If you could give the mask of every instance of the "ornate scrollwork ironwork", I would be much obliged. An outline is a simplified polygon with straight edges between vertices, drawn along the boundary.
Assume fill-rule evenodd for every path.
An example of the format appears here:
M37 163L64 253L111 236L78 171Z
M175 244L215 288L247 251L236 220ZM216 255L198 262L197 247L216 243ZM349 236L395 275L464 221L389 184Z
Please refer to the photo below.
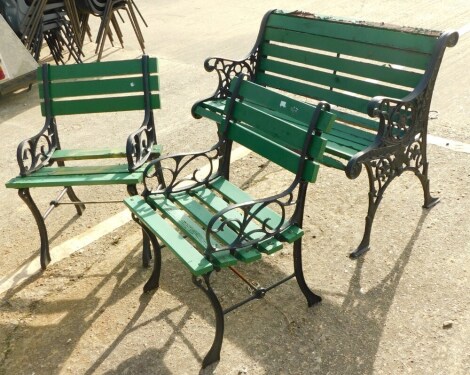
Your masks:
M146 168L144 172L144 184L145 190L144 195L153 194L166 194L187 191L203 185L207 185L211 180L217 176L218 165L222 155L221 147L221 143L218 143L210 149L206 151L195 153L186 153L171 155L153 160ZM204 168L199 167L204 164Z
M284 230L291 225L296 222L297 214L297 209L289 218L286 208L295 206L297 208L299 197L298 193L294 194L298 185L297 178L292 185L285 191L277 195L271 197L230 205L213 216L208 225L206 231L207 250L211 252L228 250L233 251L237 249L255 245L269 238L277 237ZM219 234L225 230L229 230L237 235L230 244L221 247L214 239L214 235ZM268 207L279 214L279 218L274 223L273 219L267 218L260 222L256 218L260 211Z
M256 68L256 64L258 53L258 48L255 48L244 60L232 60L223 58L215 57L207 59L204 63L204 69L208 72L216 71L218 76L218 86L213 96L215 99L225 98L230 95L229 87L233 78L241 74L245 74L249 80L252 80Z
M22 176L26 176L46 165L47 165L53 153L59 147L55 121L53 118L51 121L46 121L45 125L41 131L34 136L23 141L18 145L17 152L17 159L20 169L20 173Z
M145 120L142 126L137 130L129 135L127 140L126 151L129 169L131 172L143 165L147 161L151 154L153 145L156 143L156 137L153 119L153 115L151 114L150 120Z

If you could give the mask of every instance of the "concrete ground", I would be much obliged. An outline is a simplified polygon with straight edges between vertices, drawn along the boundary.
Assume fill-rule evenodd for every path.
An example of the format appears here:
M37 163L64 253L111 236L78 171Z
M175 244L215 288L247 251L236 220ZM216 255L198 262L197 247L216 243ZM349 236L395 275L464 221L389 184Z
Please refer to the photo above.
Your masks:
M324 297L322 303L309 310L294 280L269 293L265 299L249 304L227 316L221 362L202 372L199 366L213 338L213 312L205 296L193 285L188 273L172 255L164 251L161 287L155 294L142 295L142 287L151 272L140 265L140 232L122 205L89 206L82 217L75 216L72 206L55 210L47 222L54 262L43 272L39 271L37 230L29 211L13 191L0 186L0 245L3 257L0 266L0 374L320 374L470 374L470 223L469 216L470 138L468 130L470 32L445 54L433 97L428 150L432 193L441 197L441 203L429 211L421 210L422 192L418 179L407 173L391 184L377 215L372 238L372 250L356 262L346 256L360 242L367 199L367 176L350 181L340 172L323 168L318 181L310 190L305 221L305 276L312 289ZM190 107L196 101L212 94L217 78L203 70L203 61L207 56L242 57L252 48L263 13L272 8L303 10L321 14L441 30L465 28L470 20L470 4L467 0L431 1L357 1L335 0L327 2L297 1L186 1L135 0L150 26L143 29L147 54L159 57L163 108L156 113L159 140L167 152L197 150L210 145L215 139L214 123L191 118ZM23 139L37 132L42 126L36 87L31 91L0 98L0 128L3 134L0 182L17 175L16 146ZM126 134L142 120L138 114L64 119L63 144L99 143L95 134L110 130L109 141L119 145L119 134ZM233 164L235 181L257 196L277 190L289 177L275 167L251 155L241 154L242 158ZM262 281L291 274L290 249L247 268L251 278ZM215 277L215 288L226 305L244 295L247 288L225 272ZM140 57L141 52L127 22L124 26L125 49L107 46L104 60ZM124 189L114 188L76 189L82 200L95 200L105 195L120 200ZM32 193L44 208L56 192L44 189ZM94 43L86 42L86 61L93 61ZM253 176L249 163L260 171ZM97 33L96 19L91 31Z

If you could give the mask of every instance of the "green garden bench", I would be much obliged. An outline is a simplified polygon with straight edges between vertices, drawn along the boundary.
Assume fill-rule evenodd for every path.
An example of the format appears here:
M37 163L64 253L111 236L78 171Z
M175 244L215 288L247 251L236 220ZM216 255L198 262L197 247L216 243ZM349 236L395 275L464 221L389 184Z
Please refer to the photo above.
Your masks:
M216 332L212 346L203 361L203 368L215 362L220 358L224 327L224 315L247 302L264 297L266 292L295 277L310 307L322 299L307 287L302 270L302 226L305 197L308 183L315 181L326 142L321 132L328 131L333 123L335 116L327 111L330 106L322 101L315 107L281 95L245 80L243 75L231 83L231 96L225 100L223 112L225 116L218 129L219 142L206 152L180 154L159 158L148 165L144 173L144 192L142 196L132 196L125 199L125 203L130 209L134 218L148 234L154 249L154 267L152 275L144 287L145 292L158 287L161 264L160 250L163 245L174 253L192 275L194 283L206 293L213 307L216 318ZM292 181L282 192L267 198L254 199L245 191L229 181L230 156L233 142L239 143L294 174ZM294 273L266 287L258 287L241 274L235 267L239 262L250 263L259 260L263 254L272 254L281 249L286 242L294 244ZM230 307L223 309L210 283L211 273L229 268L248 285L252 293L250 297ZM207 166L199 169L201 163Z
M82 215L86 202L80 201L73 190L73 186L84 186L121 184L126 185L129 194L137 194L136 185L143 180L143 171L148 160L160 156L161 146L157 144L153 110L160 107L159 86L157 71L157 59L145 55L140 59L57 66L46 64L38 68L38 87L42 114L45 118L45 124L38 134L21 142L17 150L17 159L21 174L7 182L5 187L17 189L20 197L28 206L34 217L39 230L41 244L40 251L40 262L43 270L50 261L49 242L45 221L54 207L65 203L74 204L78 215ZM118 148L108 144L107 133L95 135L102 138L103 149L63 149L59 137L57 116L83 114L116 111L143 111L143 122L132 127L137 130L130 133ZM48 209L42 215L30 194L30 188L64 187L56 199L52 200ZM144 265L148 264L150 253L148 239L144 236ZM71 202L59 202L66 193ZM129 125L125 118L121 118L124 129ZM112 158L117 160L112 164L102 161ZM119 196L117 201L122 201L123 196ZM93 132L90 125L88 132Z
M439 200L430 195L426 143L428 116L434 86L445 48L454 46L458 40L458 32L443 32L339 19L296 11L289 13L275 10L267 13L262 21L259 33L253 49L246 58L236 61L218 57L206 59L204 67L208 72L216 71L218 75L218 86L213 96L195 103L192 109L193 116L197 118L206 117L218 123L223 122L225 99L228 95L230 82L237 74L246 73L251 81L313 103L321 99L330 103L337 119L330 133L324 136L328 141L322 164L345 171L347 177L353 179L359 176L363 164L367 171L369 180L369 203L364 233L361 243L351 255L354 259L369 249L371 230L375 214L387 187L394 179L405 171L413 171L421 182L424 192L424 208L432 208Z

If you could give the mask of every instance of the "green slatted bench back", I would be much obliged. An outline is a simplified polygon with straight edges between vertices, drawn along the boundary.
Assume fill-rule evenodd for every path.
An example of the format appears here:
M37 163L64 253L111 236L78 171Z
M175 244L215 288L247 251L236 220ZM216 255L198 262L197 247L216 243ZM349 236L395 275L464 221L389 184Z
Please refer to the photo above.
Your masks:
M300 155L315 108L311 105L307 104L266 89L248 81L242 81L239 91L240 98L235 102L227 135L229 139L242 145L294 173L298 170ZM319 166L317 162L321 160L326 144L326 139L315 135L308 151L308 156L315 160L308 160L302 178L307 181L314 182L316 178ZM326 111L321 111L317 125L317 129L323 132L328 132L333 124L336 116ZM225 113L229 113L230 99L228 97L225 107ZM225 122L219 125L219 131L224 132L227 126ZM238 80L233 80L231 84L232 93Z
M366 117L368 104L372 96L385 96L395 98L402 98L412 91L418 84L422 78L440 33L426 30L422 32L392 29L384 25L365 24L306 15L298 12L285 14L276 11L269 16L264 31L263 39L259 48L259 55L256 75L254 81L261 85L317 100L324 100L337 107L338 120L359 125L366 128L377 129L376 121Z
M50 110L50 116L74 114L139 110L146 110L146 102L144 96L143 59L128 60L56 66L48 66L48 75L45 79L49 82ZM148 65L149 74L148 81L150 92L150 108L155 109L160 108L159 86L157 60L156 58L148 58ZM45 101L45 88L43 82L43 71L41 66L38 70L39 94L41 102L41 111L43 116L47 116L47 109Z

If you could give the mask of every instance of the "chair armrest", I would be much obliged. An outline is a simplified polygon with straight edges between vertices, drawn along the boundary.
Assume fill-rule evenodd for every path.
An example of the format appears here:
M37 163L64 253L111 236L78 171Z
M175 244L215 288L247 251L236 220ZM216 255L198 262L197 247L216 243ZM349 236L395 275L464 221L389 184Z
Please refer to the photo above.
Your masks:
M300 189L298 196L293 193L298 184L295 180L292 185L282 193L269 197L230 205L216 213L209 222L206 230L207 252L210 253L218 251L229 250L233 252L234 250L252 246L256 247L261 242L274 238L278 239L282 237L281 233L292 225L296 224L301 228L301 219L299 220L301 213L295 210L291 217L287 217L286 209L291 206L295 206L300 195ZM229 228L236 234L236 238L229 244L223 247L218 247L213 243L212 239L214 235ZM275 218L268 215L260 215L260 212L265 209L274 209L279 208L276 211L281 213Z
M205 185L218 176L218 166L222 153L220 143L218 143L208 150L199 152L174 154L152 160L144 170L144 185L145 189L143 195L147 196L151 194L165 194L182 192L187 191L201 185Z
M44 166L49 165L49 161L53 153L58 147L59 143L57 133L55 119L46 119L45 125L40 132L33 136L22 141L17 148L17 159L20 170L20 176L26 176L38 170Z

